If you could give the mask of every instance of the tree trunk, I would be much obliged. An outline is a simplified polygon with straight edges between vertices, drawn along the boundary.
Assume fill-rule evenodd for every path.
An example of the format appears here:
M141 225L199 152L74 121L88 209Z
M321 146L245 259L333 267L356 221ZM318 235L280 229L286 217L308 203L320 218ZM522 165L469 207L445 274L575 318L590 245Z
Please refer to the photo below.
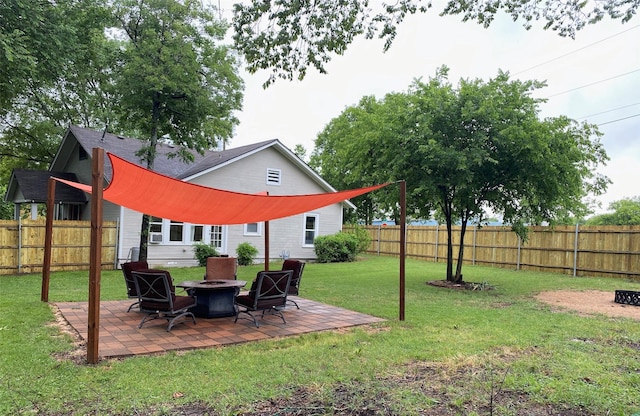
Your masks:
M457 283L462 283L463 279L461 269L462 271L462 267L464 252L464 239L466 232L467 224L467 220L463 219L461 227L460 236L460 242L459 246L457 263L456 268L456 272L453 280Z
M158 129L160 109L160 102L158 93L154 93L154 97L152 113L152 126L149 145L146 152L147 169L153 170L158 136ZM148 214L143 214L141 224L139 248L139 261L147 261L148 257L148 241L150 217Z
M445 196L444 209L445 219L447 231L447 256L446 281L454 281L453 270L453 261L452 226L452 209L449 199Z
M140 234L139 251L139 261L147 261L148 255L148 244L149 228L150 218L147 214L143 214Z

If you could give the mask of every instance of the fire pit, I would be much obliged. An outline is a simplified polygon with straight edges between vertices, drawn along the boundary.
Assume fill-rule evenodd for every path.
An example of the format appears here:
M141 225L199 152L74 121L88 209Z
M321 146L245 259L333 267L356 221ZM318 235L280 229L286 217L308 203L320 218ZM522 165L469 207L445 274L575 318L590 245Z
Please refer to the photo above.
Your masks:
M640 306L640 291L620 290L616 290L615 293L614 303L627 304L636 306Z

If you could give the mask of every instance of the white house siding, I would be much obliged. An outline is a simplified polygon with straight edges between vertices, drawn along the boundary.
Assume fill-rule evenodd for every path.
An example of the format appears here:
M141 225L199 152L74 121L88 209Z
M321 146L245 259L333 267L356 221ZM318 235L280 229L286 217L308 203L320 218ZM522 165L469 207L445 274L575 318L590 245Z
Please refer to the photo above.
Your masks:
M79 146L78 142L74 140L74 145L69 157L63 162L65 162L64 166L52 166L52 170L58 170L68 172L74 172L78 178L79 183L92 184L92 161L90 155L86 158L80 161L79 152Z
M316 182L300 167L274 148L270 147L191 179L190 182L210 187L246 193L267 192L271 195L288 195L322 193L327 190ZM303 247L304 214L296 216L270 221L270 259L277 259L284 250L291 258L312 260L316 257L313 247ZM132 248L138 247L142 214L127 208L120 207L106 201L103 208L105 220L120 220L120 233L118 241L118 266L125 261L131 260ZM192 243L187 242L180 244L175 243L148 244L148 260L150 267L193 266L197 264L194 255ZM244 235L244 225L231 225L227 227L226 254L235 257L238 244L248 242L260 250L256 261L264 262L264 225L261 223L261 233L257 236ZM342 205L337 204L307 213L319 215L319 226L318 235L332 234L341 230L342 218ZM92 166L90 157L80 161L77 142L64 166L56 166L56 170L62 170L77 173L80 182L90 183ZM279 169L281 174L281 185L266 185L267 169ZM90 204L86 205L83 214L84 219L90 219Z
M139 247L140 230L141 224L142 214L127 208L119 207L121 224L120 228L119 243L119 248L118 252L119 260L118 264L131 260L132 250L133 247Z
M215 188L247 193L267 192L271 195L288 195L322 193L327 191L308 176L297 166L274 148L269 148L192 179L190 182ZM289 217L270 221L270 259L277 259L284 249L293 258L316 259L313 247L303 247L303 215ZM236 247L243 242L249 242L259 250L257 261L264 262L264 224L261 224L261 233L257 236L244 234L244 225L232 225L228 227L228 254L235 255ZM319 215L319 235L333 234L339 231L342 225L342 205L335 204L312 212ZM266 184L267 169L280 169L282 183L278 186Z

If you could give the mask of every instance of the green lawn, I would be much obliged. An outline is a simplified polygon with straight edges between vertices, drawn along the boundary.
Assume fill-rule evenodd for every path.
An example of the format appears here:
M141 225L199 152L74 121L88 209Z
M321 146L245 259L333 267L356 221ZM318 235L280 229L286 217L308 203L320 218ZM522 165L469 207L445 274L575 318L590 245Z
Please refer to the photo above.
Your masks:
M443 279L445 265L408 260L406 270L406 321L398 321L398 259L372 256L347 264L307 264L300 292L307 298L385 318L385 323L338 332L317 333L277 340L219 348L103 361L93 367L55 358L74 348L69 337L60 333L50 306L40 302L41 275L0 276L0 414L88 415L158 415L191 414L184 409L204 409L212 414L247 414L271 400L280 403L304 392L306 406L280 410L280 414L537 414L532 409L568 409L564 414L640 415L640 321L602 316L585 317L569 311L559 313L533 299L541 291L563 289L611 291L618 289L640 290L640 283L607 278L577 278L561 275L469 266L463 267L466 281L490 283L496 290L456 291L425 285L426 281ZM88 272L52 273L49 301L86 301ZM120 270L102 272L101 300L125 299L125 287ZM239 268L239 279L251 281L260 265ZM170 269L176 281L193 276L193 269ZM526 403L531 412L518 411Z

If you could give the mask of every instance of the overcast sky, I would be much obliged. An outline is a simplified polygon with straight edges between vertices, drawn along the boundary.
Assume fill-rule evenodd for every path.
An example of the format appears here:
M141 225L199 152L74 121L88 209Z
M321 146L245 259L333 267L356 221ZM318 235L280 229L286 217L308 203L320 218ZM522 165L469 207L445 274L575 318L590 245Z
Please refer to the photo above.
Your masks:
M393 45L387 53L382 53L382 41L358 39L343 56L335 56L327 67L328 75L322 75L312 72L302 81L279 81L265 90L260 86L268 78L266 73L244 74L246 86L243 111L238 114L240 123L228 148L276 138L293 150L296 144L302 144L310 155L317 134L347 107L357 104L364 95L374 95L381 99L386 93L406 91L413 79L432 77L439 66L446 65L450 68L449 79L455 86L461 78L488 80L496 75L499 69L509 72L513 78L546 80L549 86L538 93L549 100L542 108L542 116L566 115L579 121L586 120L597 125L604 134L602 141L611 160L600 170L613 181L606 195L597 198L604 205L599 212L604 212L610 202L627 197L640 196L640 39L640 18L636 17L626 24L606 20L578 32L575 39L562 38L554 32L542 30L540 22L527 32L519 22L512 22L508 17L498 18L488 30L473 22L462 23L459 17L440 17L436 8L427 13L410 17L401 25ZM230 18L231 0L220 0L224 16Z

